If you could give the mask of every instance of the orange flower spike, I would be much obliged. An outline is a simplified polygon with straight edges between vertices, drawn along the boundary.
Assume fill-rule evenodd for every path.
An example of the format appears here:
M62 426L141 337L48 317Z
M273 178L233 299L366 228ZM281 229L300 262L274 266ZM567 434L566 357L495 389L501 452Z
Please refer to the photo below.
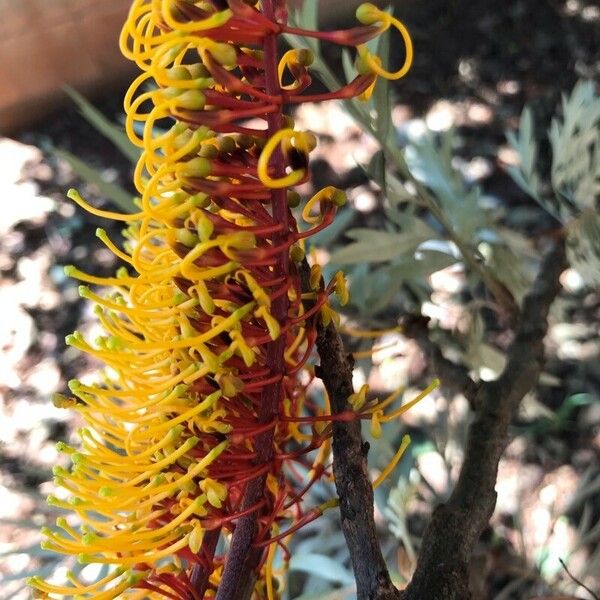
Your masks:
M101 227L97 233L101 242L128 266L111 277L95 277L69 265L67 274L106 291L80 287L81 296L96 304L95 312L106 333L90 343L77 331L66 339L69 344L105 363L107 370L97 383L69 382L73 396L56 395L55 406L77 411L86 424L79 432L80 448L59 447L72 461L71 469L55 468L55 480L65 499L49 496L48 503L74 512L78 523L60 519L59 531L44 530L46 548L78 557L84 563L109 564L109 575L91 585L70 573L62 586L33 577L28 584L48 598L232 600L240 596L239 581L253 581L256 598L274 597L274 565L277 542L284 551L284 565L289 559L282 540L335 504L334 499L318 507L306 507L303 498L314 483L330 474L326 464L332 419L370 418L378 423L387 419L366 403L366 387L350 399L354 409L336 417L307 398L307 381L312 379L317 322L339 321L327 298L334 292L345 305L349 294L341 271L331 282L322 282L322 269L315 263L311 275L312 290L303 290L298 264L305 257L301 240L328 226L346 200L344 193L330 186L318 192L303 206L302 215L312 228L300 231L292 210L301 200L292 187L309 180L309 156L318 141L312 133L296 130L284 108L305 101L357 97L373 86L378 77L397 77L382 70L363 45L390 27L396 27L404 38L409 66L410 42L401 23L368 4L358 10L360 25L347 31L305 32L288 26L284 0L134 0L120 38L121 51L142 70L125 95L126 133L142 153L134 174L140 210L129 215L96 209L72 189L68 197L96 216L126 223L126 243L120 248ZM317 95L304 95L311 82L312 52L297 49L278 56L278 38L285 33L297 33L356 48L362 73L338 91ZM306 482L293 464L302 463L311 477ZM261 125L247 124L250 117L263 121Z

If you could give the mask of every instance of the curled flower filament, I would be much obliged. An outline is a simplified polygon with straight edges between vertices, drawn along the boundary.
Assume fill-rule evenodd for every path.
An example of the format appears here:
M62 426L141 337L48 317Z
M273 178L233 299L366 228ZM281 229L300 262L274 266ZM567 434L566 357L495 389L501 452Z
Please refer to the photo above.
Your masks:
M326 283L317 263L311 269L308 288L304 286L300 265L304 259L303 240L329 225L345 201L345 193L330 186L316 193L300 211L309 228L301 232L292 209L298 205L298 194L289 188L309 180L309 155L317 143L312 133L297 131L284 109L305 100L358 97L373 86L378 76L393 78L364 47L365 42L393 26L399 30L406 44L406 71L413 55L409 37L400 21L369 5L358 12L363 25L346 31L308 32L288 26L282 0L134 0L121 37L122 52L142 69L125 96L126 132L142 152L134 176L140 210L130 216L96 209L73 190L68 196L94 214L126 224L122 248L101 228L96 235L125 265L112 277L96 277L70 266L66 273L105 292L81 285L80 294L92 302L106 334L91 342L75 331L66 342L102 361L107 368L100 383L69 382L72 397L57 395L55 403L78 411L87 425L79 431L80 449L59 445L72 462L71 469L55 469L56 482L69 494L66 501L50 496L49 503L76 514L78 527L60 519L59 531L45 530L47 549L78 556L81 562L112 565L109 576L90 585L69 574L67 586L54 585L34 577L29 583L46 597L224 599L238 597L233 569L242 564L253 580L255 598L275 598L274 561L278 547L286 563L289 536L336 504L335 500L307 509L305 495L318 480L332 478L329 457L332 420L371 419L376 430L387 418L382 412L393 400L368 404L365 389L348 400L353 409L333 417L327 402L320 404L309 395L318 321L338 320L329 298L335 293L343 306L349 298L342 272ZM360 73L339 91L311 96L310 51L292 50L279 57L276 43L282 33L298 33L357 48ZM386 471L398 461L405 443Z

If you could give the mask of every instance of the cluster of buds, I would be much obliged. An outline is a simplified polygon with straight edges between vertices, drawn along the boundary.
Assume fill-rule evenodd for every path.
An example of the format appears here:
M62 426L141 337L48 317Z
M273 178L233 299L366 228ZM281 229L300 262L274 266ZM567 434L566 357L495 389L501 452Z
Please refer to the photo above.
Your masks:
M330 224L346 195L331 186L316 193L300 211L306 226L299 228L293 212L301 198L292 188L309 180L308 155L317 143L312 133L297 131L284 110L301 102L369 96L378 77L399 78L407 72L413 56L409 35L399 20L367 3L358 8L359 26L345 31L313 32L288 26L284 0L134 0L121 37L122 52L143 70L125 96L127 134L143 150L135 172L139 212L121 215L92 207L74 190L68 196L94 214L126 223L125 242L120 249L102 229L96 235L125 265L110 278L98 278L68 266L67 273L85 283L110 289L103 295L82 284L80 294L94 303L105 334L92 343L75 331L66 342L106 364L103 382L92 385L70 381L71 396L57 395L56 404L77 410L87 425L79 431L80 448L59 444L73 464L70 469L55 467L56 482L66 493L48 498L51 505L70 510L77 520L58 518L57 529L45 529L44 548L77 556L80 562L111 565L107 576L91 584L69 573L69 582L61 586L33 577L29 582L41 597L164 599L239 598L241 581L251 576L253 597L273 599L281 595L280 572L273 567L277 547L286 565L290 535L337 502L305 507L305 494L317 481L332 477L329 461L332 419L370 418L376 434L381 422L397 417L407 406L383 415L397 395L377 403L367 403L365 387L348 400L353 410L332 417L327 401L318 404L307 392L314 377L313 360L318 320L327 324L338 317L329 300L334 293L342 306L349 298L342 272L327 284L317 263L306 274L304 240ZM357 48L357 78L332 93L310 94L312 52L292 49L279 58L278 37L287 32ZM394 26L405 40L406 60L399 72L387 73L365 43Z

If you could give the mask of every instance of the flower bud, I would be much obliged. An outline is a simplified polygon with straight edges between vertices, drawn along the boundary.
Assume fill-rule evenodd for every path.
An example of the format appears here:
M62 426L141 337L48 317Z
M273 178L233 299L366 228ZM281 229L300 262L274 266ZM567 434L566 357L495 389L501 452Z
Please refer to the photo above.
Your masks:
M234 138L230 136L224 136L219 138L218 143L220 151L227 154L234 152L236 148L236 144Z
M178 175L183 177L198 178L203 178L210 174L211 170L212 170L210 161L206 158L198 157L178 166Z
M178 95L174 101L177 107L189 110L200 110L204 108L206 99L204 94L198 90L186 90Z
M199 156L204 158L213 159L217 157L219 153L218 147L213 144L209 143L204 143L201 147L199 151Z
M203 212L198 212L196 227L197 232L199 237L202 242L205 242L209 240L214 230L214 224Z
M356 10L356 17L358 21L365 25L372 25L376 23L381 20L381 10L371 3L362 3Z
M170 86L162 89L161 93L162 99L166 100L170 100L175 98L183 93L183 89L176 87Z
M303 261L306 255L302 247L298 245L293 245L290 250L290 259L295 263L299 263Z
M166 73L168 78L172 80L178 81L189 80L193 78L191 74L189 68L182 65L178 65L167 69Z
M245 150L249 149L250 148L254 145L254 138L248 135L243 134L238 136L237 135L236 141L237 145L241 148Z
M204 536L204 531L199 523L194 526L188 538L189 547L192 553L197 554L201 550L202 543Z
M310 66L314 61L314 53L310 49L305 48L296 50L296 59L298 63L304 66Z
M192 79L204 78L208 78L211 76L209 71L204 64L200 63L195 63L187 66L186 67L190 75L191 80Z
M234 47L225 43L213 43L211 46L209 51L212 57L220 64L224 66L235 66L237 63L237 54Z
M184 245L191 248L195 246L198 242L198 236L193 233L187 229L177 229L177 240Z

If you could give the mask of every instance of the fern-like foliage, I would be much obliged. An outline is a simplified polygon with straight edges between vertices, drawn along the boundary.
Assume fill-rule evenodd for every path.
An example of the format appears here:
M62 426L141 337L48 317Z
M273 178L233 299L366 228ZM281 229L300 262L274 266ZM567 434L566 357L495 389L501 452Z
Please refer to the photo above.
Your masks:
M562 116L553 118L548 134L552 152L550 185L553 193L549 196L542 192L538 170L538 145L533 127L531 109L527 107L523 110L518 133L507 133L509 141L520 157L520 168L510 168L509 173L520 187L535 199L566 227L568 256L571 264L590 286L600 284L600 97L591 81L579 81L570 95L562 95Z

